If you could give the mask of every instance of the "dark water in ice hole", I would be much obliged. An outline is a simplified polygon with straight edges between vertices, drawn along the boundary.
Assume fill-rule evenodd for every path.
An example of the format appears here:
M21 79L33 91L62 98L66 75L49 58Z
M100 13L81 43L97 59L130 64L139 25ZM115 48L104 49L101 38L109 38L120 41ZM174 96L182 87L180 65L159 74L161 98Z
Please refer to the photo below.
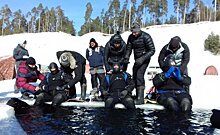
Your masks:
M26 133L30 135L34 135L38 134L43 135L67 135L74 134L103 135L143 135L147 134L154 135L195 135L220 134L219 130L211 127L210 118L212 112L209 110L205 110L195 109L189 114L176 114L163 110L164 111L154 110L145 110L137 109L134 111L125 110L123 109L107 110L103 108L94 108L72 107L65 107L54 109L47 105L41 108L33 107L27 110L16 110L16 117L21 126ZM219 132L216 134L216 130Z

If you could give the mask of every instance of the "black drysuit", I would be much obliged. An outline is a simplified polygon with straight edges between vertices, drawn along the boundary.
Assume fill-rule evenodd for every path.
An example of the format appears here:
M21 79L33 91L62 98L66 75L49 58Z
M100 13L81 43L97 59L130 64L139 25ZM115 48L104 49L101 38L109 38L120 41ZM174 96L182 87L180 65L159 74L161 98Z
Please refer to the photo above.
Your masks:
M67 100L69 95L68 94L68 90L57 90L58 85L60 87L61 87L67 83L71 80L71 76L68 77L66 74L61 71L59 71L59 72L55 74L49 73L46 76L44 80L40 85L43 91L43 92L39 94L35 102L35 105L41 105L42 103L52 101L52 105L54 106L58 106L63 102Z
M101 87L101 88L103 94L105 90L108 94L104 96L106 96L105 105L106 108L110 108L110 109L114 108L115 104L120 103L121 103L128 109L133 109L135 108L134 101L131 97L131 93L134 88L134 82L130 75L128 73L124 72L115 73L113 72L112 74L108 75L106 75L106 77Z
M156 88L157 93L158 95L157 102L162 105L166 108L171 110L174 111L183 111L183 112L192 110L191 109L192 103L192 99L190 95L186 89L183 87L186 85L190 85L191 83L191 79L189 76L185 75L182 76L180 80L179 80L173 76L171 76L168 78L167 78L163 75L166 73L159 73L161 74L157 74L153 79L153 83Z

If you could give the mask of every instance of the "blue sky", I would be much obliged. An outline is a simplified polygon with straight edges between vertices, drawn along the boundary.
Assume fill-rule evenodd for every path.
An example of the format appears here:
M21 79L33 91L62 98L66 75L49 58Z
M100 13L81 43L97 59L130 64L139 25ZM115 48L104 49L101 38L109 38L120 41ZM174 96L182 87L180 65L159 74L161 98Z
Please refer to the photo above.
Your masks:
M77 32L79 31L81 26L84 22L84 17L86 9L86 5L89 1L91 3L93 7L92 18L96 18L95 17L100 15L103 8L105 9L105 12L108 8L108 6L109 0L0 0L0 7L4 6L6 3L12 11L13 12L18 11L16 10L21 9L22 13L26 14L29 10L30 12L33 7L37 7L41 2L45 8L46 6L50 9L52 7L56 8L57 6L61 6L61 7L64 11L65 16L69 16L67 17L74 22L74 26ZM173 7L173 0L168 0L169 4L169 14L174 14ZM212 0L204 0L206 4L210 4L211 3L210 1ZM141 1L142 0L137 0L137 3L140 3ZM122 5L124 1L124 0L120 0L121 2Z

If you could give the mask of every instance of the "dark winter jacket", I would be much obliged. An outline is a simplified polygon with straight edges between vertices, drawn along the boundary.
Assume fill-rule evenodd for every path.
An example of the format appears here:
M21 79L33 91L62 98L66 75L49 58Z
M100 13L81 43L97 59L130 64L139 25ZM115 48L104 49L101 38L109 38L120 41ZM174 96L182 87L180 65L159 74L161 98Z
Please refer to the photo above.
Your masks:
M132 79L130 74L126 72L121 72L119 73L113 73L109 75L109 81L105 78L103 83L100 88L103 91L108 91L109 93L116 92L120 92L124 90L126 90L130 93L131 93L135 86L133 79ZM125 80L124 74L127 74L127 78Z
M174 59L175 62L177 66L179 66L181 73L186 73L188 62L189 64L190 56L190 52L188 47L185 43L181 42L180 43L180 47L177 51L173 52L173 51L169 49L169 46L170 44L165 45L162 49L159 55L158 60L160 66L163 71L165 72L169 69L169 65L166 64L165 60L168 55L173 55Z
M19 43L15 49L14 47L13 53L13 57L16 61L25 60L28 58L23 58L23 56L29 56L28 50L23 47L22 47Z
M35 82L38 80L36 79L44 80L45 76L38 71L37 68L37 67L33 70L28 67L26 63L26 61L25 61L23 62L19 65L19 67L18 72L16 78L16 85L18 89L21 88L25 88L23 89L34 91L36 87L36 86L29 84L31 82Z
M182 79L180 80L178 80L172 76L173 77L167 78L165 78L163 74L164 73L159 73L161 74L157 74L153 79L153 83L157 90L180 90L184 89L184 86L189 86L191 83L191 79L190 77L186 75L182 76Z
M71 87L73 86L82 79L83 75L84 75L83 68L85 68L86 60L80 53L73 51L63 50L65 51L58 51L56 54L59 61L61 55L63 55L61 54L67 52L71 53L74 58L75 58L76 62L76 68L74 69L69 68L71 67L63 67L61 64L61 71L62 69L64 73L71 74L74 72L75 76L67 85L69 85Z
M89 62L90 67L97 68L95 67L103 66L104 64L104 47L100 46L93 48L88 48L86 51L86 57Z
M132 52L132 49L134 49L134 56L135 60L141 57L145 60L149 60L154 54L155 53L155 49L153 41L151 37L148 33L141 31L140 32L140 33L138 37L135 37L135 36L131 34L128 38L127 45L126 58L126 59L130 59L129 58Z
M106 71L108 71L112 69L112 64L115 63L120 63L120 65L123 65L124 63L124 59L126 52L126 44L123 40L122 38L121 40L121 44L120 48L114 48L113 38L111 38L109 42L108 41L105 47L104 54L104 59L105 67Z

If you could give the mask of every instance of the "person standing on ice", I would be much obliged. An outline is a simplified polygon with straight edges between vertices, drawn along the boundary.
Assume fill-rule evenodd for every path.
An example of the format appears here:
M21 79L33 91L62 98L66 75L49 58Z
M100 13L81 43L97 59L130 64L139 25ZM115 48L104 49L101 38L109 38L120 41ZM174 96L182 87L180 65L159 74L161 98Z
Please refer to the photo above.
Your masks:
M154 55L155 51L155 49L153 41L150 35L147 33L143 31L141 31L140 26L137 22L133 23L131 30L132 34L130 35L129 36L127 42L127 49L125 57L125 63L128 63L129 61L130 56L132 52L133 49L134 51L134 56L135 62L133 66L133 73L132 75L135 82L136 93L136 97L135 104L143 104L144 102L144 96L145 82L144 75L149 64L152 56Z
M15 60L15 71L17 75L17 71L21 62L26 61L29 56L28 50L25 48L27 43L26 39L23 43L24 44L18 44L16 48L14 48L13 53L13 57ZM16 86L16 83L14 86L14 93L18 93L19 92Z
M183 43L180 38L179 36L174 36L176 37L171 38L170 42L164 46L161 50L159 54L158 60L160 67L161 68L163 72L167 72L169 70L169 66L165 63L167 57L173 57L174 60L173 65L178 66L182 75L188 75L187 66L190 60L190 51L187 45L188 44ZM185 86L188 91L189 93L189 86Z
M104 67L104 47L102 46L98 46L98 44L94 38L91 38L89 44L89 48L87 48L86 53L86 57L89 62L91 78L92 89L93 89L90 93L90 94L94 100L99 100L99 95L98 95L100 83L101 85L103 81L105 76L105 71L103 65Z
M42 103L52 101L52 106L56 107L60 105L61 103L65 101L69 98L68 95L68 89L63 88L64 85L69 82L72 77L70 78L67 76L60 70L59 69L56 63L52 62L48 67L50 71L51 72L47 74L44 80L40 85L42 92L38 95L34 104L38 106L44 104Z
M104 60L106 72L107 74L111 74L111 73L113 70L113 64L115 63L119 63L122 67L124 71L126 71L126 67L124 61L124 59L126 51L126 44L122 38L120 34L120 32L118 32L112 36L105 46L104 55Z
M131 97L131 93L134 88L134 82L129 73L123 71L123 70L119 63L114 63L113 65L113 69L112 74L107 74L101 86L101 90L103 95L105 99L105 108L109 109L113 109L117 103L121 103L122 104L128 109L135 109L135 106L134 101Z
M14 48L13 53L13 58L15 59L16 63L16 73L21 62L27 60L27 59L29 56L28 50L25 48L27 44L27 43L26 39L23 43L24 44L18 44L16 48Z
M30 94L36 95L40 93L40 87L36 85L36 82L38 79L42 81L44 80L45 76L38 71L36 66L36 62L34 58L33 57L29 57L27 60L20 63L16 77L16 86L19 91L21 91L22 95L22 98L27 99L28 99Z
M74 78L69 81L69 82L62 87L62 88L67 89L69 89L69 96L73 98L77 97L76 96L76 91L75 84L79 82L80 82L81 88L81 99L84 100L85 100L86 96L87 83L85 75L85 70L86 60L80 53L73 51L63 50L65 51L58 51L56 54L59 62L61 66L61 70L68 75Z
M189 86L191 83L191 78L187 75L182 75L179 67L174 65L175 61L174 63L175 59L172 57L167 57L164 63L168 69L166 72L163 72L156 75L153 79L153 83L156 89L156 93L158 94L158 97L156 98L158 103L164 106L166 109L171 110L177 112L181 111L184 112L188 112L191 110L192 106L192 100L191 96L187 90L184 86Z

